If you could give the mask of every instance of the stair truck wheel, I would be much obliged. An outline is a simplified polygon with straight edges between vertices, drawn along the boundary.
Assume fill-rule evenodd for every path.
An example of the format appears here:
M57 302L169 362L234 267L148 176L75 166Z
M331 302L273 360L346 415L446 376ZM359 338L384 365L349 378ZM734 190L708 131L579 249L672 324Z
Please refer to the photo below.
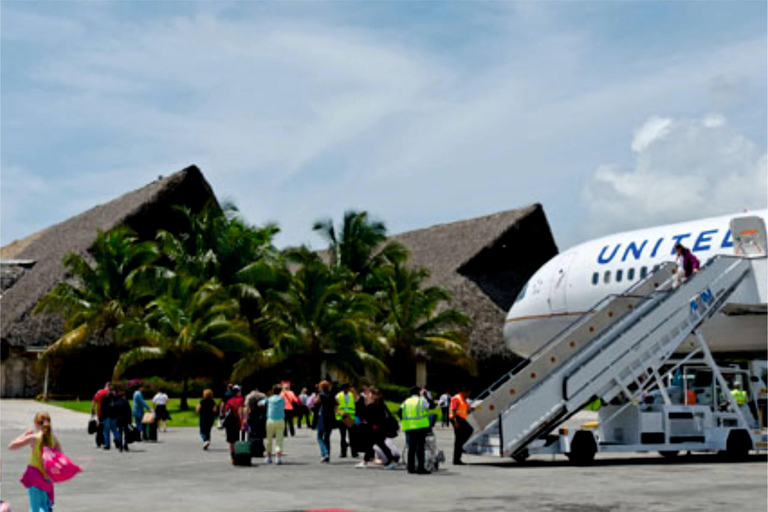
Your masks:
M673 450L671 451L660 451L659 453L662 457L667 458L674 458L678 456L679 452L680 451Z
M580 465L587 465L592 462L597 451L597 446L594 435L591 431L580 431L576 433L571 441L571 450L566 455L573 464Z
M518 463L520 464L525 463L529 456L530 455L527 449L523 449L523 450L516 453L512 456L513 460Z
M732 430L728 436L725 455L731 460L743 460L747 458L752 447L752 441L747 431L743 430Z

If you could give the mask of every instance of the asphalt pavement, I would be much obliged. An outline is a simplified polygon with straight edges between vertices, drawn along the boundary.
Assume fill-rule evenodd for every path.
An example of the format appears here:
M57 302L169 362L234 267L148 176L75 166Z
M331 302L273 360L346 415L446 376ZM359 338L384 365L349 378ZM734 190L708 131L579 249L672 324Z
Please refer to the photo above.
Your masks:
M465 457L466 466L448 466L433 475L409 475L402 466L391 472L378 467L356 469L357 459L338 459L338 432L332 437L332 464L321 464L314 432L303 428L285 442L285 464L264 466L258 459L251 468L232 467L222 431L215 431L212 449L203 452L196 428L176 428L160 434L159 443L138 443L127 453L97 449L92 437L86 434L88 416L28 401L4 400L0 404L0 430L3 498L18 512L28 509L25 488L18 482L29 456L28 449L8 451L7 444L30 425L35 411L45 409L51 412L54 431L67 454L83 467L83 473L56 488L56 512L112 512L179 511L256 512L335 508L363 512L428 511L443 512L516 510L556 512L661 511L714 511L763 512L767 509L768 469L765 455L751 457L746 463L728 463L713 455L681 456L671 462L655 454L637 454L632 456L600 455L591 467L572 467L564 457L534 457L523 465L497 458ZM450 430L437 428L438 444L450 461L453 439ZM402 435L396 440L400 446L404 443Z

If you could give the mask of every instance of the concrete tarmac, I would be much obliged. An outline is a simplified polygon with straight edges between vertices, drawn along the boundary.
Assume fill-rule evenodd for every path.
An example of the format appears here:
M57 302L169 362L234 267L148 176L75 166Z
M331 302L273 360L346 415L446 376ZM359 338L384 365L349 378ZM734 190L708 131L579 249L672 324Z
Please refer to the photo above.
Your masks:
M362 512L429 511L442 512L516 510L556 512L663 511L708 511L763 512L767 509L768 471L765 454L741 463L726 462L713 455L682 456L672 462L653 454L599 456L593 466L581 468L570 466L564 457L531 458L524 466L504 459L465 456L466 466L449 466L432 475L408 475L403 467L388 472L378 467L357 470L354 458L339 459L338 433L332 436L332 464L321 464L314 432L305 428L285 440L285 464L268 466L255 458L253 468L231 467L223 432L215 430L212 449L203 452L196 428L176 428L160 434L159 443L134 443L129 453L98 449L86 430L88 416L27 401L3 400L0 406L3 499L10 502L15 512L28 510L26 491L18 481L29 458L28 449L8 451L7 444L30 425L36 409L51 410L54 430L66 453L84 468L83 473L56 488L56 512L83 512L208 511L227 512L292 511L313 508L337 508ZM450 430L437 428L438 443L450 461L453 438ZM405 443L402 435L397 438L398 445Z

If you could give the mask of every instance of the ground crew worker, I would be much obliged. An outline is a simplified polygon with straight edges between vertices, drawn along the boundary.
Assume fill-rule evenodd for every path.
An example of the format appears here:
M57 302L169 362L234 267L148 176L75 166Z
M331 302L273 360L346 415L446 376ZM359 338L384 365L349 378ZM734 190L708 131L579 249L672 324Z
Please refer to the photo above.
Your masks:
M462 465L461 457L464 443L468 440L473 431L471 425L467 422L467 418L469 410L467 399L469 395L469 391L466 387L457 394L451 398L449 414L449 418L454 428L455 439L453 457L453 465Z
M431 428L429 415L436 414L436 410L429 410L429 405L426 399L420 396L420 389L417 385L410 388L410 397L401 404L398 414L401 418L401 428L405 432L408 450L407 461L408 474L428 474L425 468L425 448L426 438Z
M336 396L337 407L336 408L336 419L338 428L340 432L341 442L341 451L340 458L346 458L348 446L352 445L352 435L351 428L354 424L355 416L355 399L353 395L350 391L350 386L347 382L341 385L341 390ZM349 432L349 442L347 437Z
M741 383L736 381L734 389L730 391L732 395L735 398L737 405L741 406L746 405L747 397L746 392L741 387Z

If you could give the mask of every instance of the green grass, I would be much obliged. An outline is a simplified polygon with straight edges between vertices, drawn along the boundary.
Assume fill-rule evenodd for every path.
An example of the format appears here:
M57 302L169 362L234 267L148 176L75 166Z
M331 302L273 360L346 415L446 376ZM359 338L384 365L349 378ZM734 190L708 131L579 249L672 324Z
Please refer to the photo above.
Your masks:
M167 423L169 427L191 427L198 426L198 415L195 408L199 400L198 398L188 399L190 410L186 411L180 411L180 399L176 398L170 398L168 405L168 410L171 416L171 420ZM91 405L91 401L52 401L48 402L52 405L79 412L90 413Z

